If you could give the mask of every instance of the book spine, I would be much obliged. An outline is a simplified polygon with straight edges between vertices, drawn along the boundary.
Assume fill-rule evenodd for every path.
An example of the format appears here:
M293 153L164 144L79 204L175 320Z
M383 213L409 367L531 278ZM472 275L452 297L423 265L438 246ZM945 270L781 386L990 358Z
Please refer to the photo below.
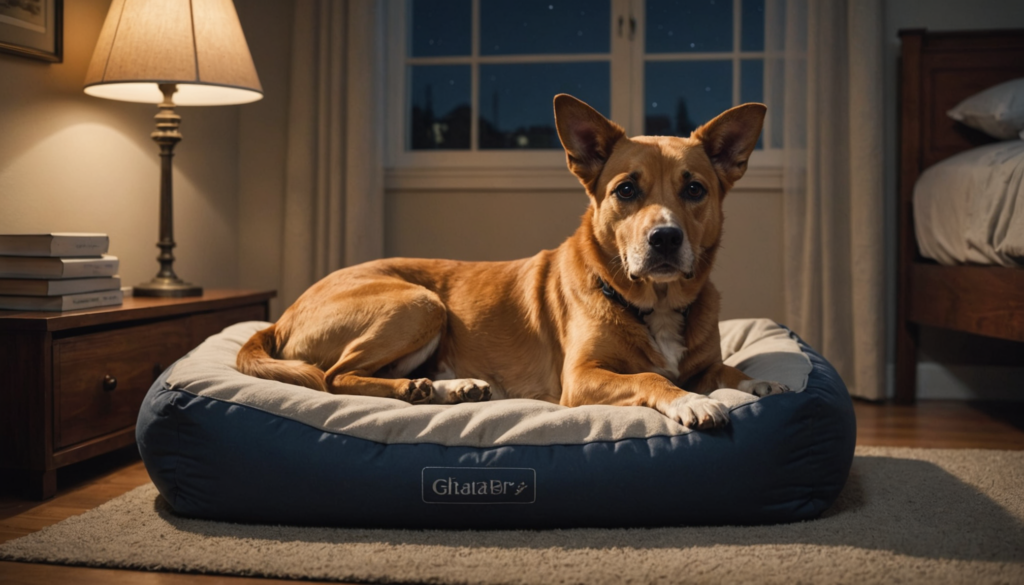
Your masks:
M29 258L25 257L0 257L0 278L37 279L71 279L80 278L111 277L117 274L119 267L119 260L115 257L110 256L94 259Z
M50 248L50 255L57 257L76 257L99 256L107 252L109 247L109 238L83 237L70 237L54 236Z
M119 290L106 291L95 293L86 293L75 295L68 295L63 297L63 304L61 310L66 311L99 307L120 304L123 302L123 292Z
M114 277L102 277L100 278L72 279L62 279L46 281L46 289L45 294L50 296L94 292L99 292L120 289L121 283L120 278Z
M117 274L119 266L119 259L90 262L72 263L65 263L63 266L63 273L59 276L62 278L78 278L91 277L112 276Z

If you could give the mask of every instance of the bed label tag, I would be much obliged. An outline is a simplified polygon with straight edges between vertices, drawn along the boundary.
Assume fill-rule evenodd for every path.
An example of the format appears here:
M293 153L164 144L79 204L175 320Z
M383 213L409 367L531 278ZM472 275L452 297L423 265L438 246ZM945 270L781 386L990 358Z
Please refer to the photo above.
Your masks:
M536 502L536 471L531 468L452 467L424 467L421 474L423 502L433 504L530 504Z

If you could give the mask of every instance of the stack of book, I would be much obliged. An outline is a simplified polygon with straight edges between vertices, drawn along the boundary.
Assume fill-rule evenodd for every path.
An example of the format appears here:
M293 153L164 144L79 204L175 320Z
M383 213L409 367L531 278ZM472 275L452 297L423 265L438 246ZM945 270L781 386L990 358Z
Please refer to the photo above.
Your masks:
M63 233L32 235L0 235L0 309L27 311L66 311L122 304L124 295L118 274L119 262L116 257L107 254L110 240L106 234Z

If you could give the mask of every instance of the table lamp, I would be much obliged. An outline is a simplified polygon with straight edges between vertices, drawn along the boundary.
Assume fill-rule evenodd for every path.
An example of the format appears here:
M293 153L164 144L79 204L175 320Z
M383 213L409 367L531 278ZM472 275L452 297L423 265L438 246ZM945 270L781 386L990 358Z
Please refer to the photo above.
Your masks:
M172 161L174 146L183 138L179 132L180 116L174 112L175 105L232 105L252 102L262 98L262 89L232 0L113 0L87 72L84 91L93 96L116 100L158 104L159 111L155 117L157 130L150 135L159 146L161 159L159 255L160 270L152 280L134 287L136 296L175 297L200 296L202 287L182 281L174 272Z

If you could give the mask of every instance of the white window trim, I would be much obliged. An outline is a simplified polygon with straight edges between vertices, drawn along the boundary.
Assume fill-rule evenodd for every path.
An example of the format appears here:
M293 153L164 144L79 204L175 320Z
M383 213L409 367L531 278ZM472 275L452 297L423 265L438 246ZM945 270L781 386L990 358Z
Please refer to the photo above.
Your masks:
M558 190L579 189L579 184L566 168L564 151L558 150L406 150L406 89L409 84L407 64L472 64L610 60L612 86L610 90L611 118L622 124L630 136L641 134L644 127L643 89L644 62L666 60L733 60L733 103L739 103L740 69L736 64L743 58L765 58L766 52L740 52L741 37L735 33L733 53L644 54L644 0L611 0L611 54L480 56L479 27L473 26L471 56L406 58L408 0L390 0L387 4L387 103L385 188L389 190L435 190L507 191L526 188ZM747 174L733 190L777 190L782 188L782 152L776 148L754 152ZM471 76L471 103L478 108L478 68L473 66ZM471 148L476 149L479 124L478 115L473 115L471 121ZM741 0L734 0L734 30L739 30ZM478 22L479 0L472 0L473 22ZM629 84L613 82L626 76L632 71ZM764 96L770 95L767 74Z

